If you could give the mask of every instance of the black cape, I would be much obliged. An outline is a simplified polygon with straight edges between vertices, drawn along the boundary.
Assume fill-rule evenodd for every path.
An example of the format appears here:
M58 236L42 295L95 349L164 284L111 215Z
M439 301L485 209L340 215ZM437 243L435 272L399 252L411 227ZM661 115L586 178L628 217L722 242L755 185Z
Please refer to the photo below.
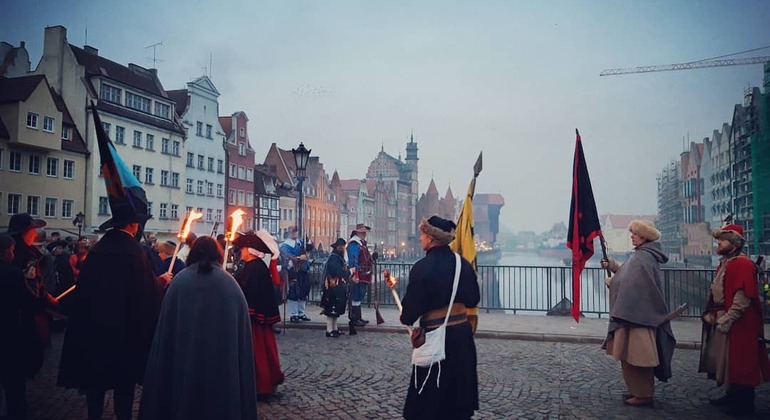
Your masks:
M148 354L152 341L163 295L163 287L155 276L145 253L137 242L126 232L113 228L95 245L83 263L76 287L67 306L69 319L62 350L58 381L58 385L88 389L113 389L118 386L142 383Z
M37 305L36 300L25 285L25 280L21 269L9 262L0 260L0 344L0 378L20 378L30 376L37 372L42 364L43 354L43 343L40 339L33 314Z
M274 324L280 321L280 315L273 287L271 274L266 264L260 259L256 259L245 263L243 267L236 272L234 276L241 287L245 296L249 308L255 310L254 320L259 323L268 324Z

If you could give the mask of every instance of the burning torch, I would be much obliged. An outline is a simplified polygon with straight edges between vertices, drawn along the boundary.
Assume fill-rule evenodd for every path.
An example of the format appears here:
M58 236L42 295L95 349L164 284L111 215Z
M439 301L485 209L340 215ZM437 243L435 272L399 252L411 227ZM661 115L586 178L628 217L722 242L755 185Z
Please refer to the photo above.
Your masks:
M239 208L232 212L230 216L231 220L230 227L226 230L225 237L226 242L224 252L223 268L226 270L229 250L231 244L234 239L235 234L237 230L242 223L242 216L247 213Z
M189 235L193 223L198 219L202 218L202 213L198 212L193 209L191 209L189 214L185 218L182 224L182 227L178 235L179 240L176 245L170 265L167 273L171 274L181 246L186 240Z
M401 301L398 293L395 288L397 284L397 279L395 276L391 275L388 269L383 269L383 276L386 280L386 284L390 289L397 307L399 310L400 315L403 310ZM412 331L412 326L406 326L407 330L411 337Z

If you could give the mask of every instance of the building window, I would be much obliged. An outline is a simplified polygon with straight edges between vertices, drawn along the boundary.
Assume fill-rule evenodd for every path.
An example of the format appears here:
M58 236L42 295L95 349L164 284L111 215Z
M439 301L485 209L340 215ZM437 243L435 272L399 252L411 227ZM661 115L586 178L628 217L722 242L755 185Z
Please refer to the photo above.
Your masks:
M29 155L28 166L28 172L31 174L36 174L36 175L40 174L40 160L41 160L39 155Z
M217 193L217 197L223 197L223 184L217 184L217 190L216 188Z
M45 116L44 119L43 130L47 132L52 132L52 134L55 130L55 120L53 117Z
M180 174L176 172L172 172L171 186L174 188L179 188L179 180Z
M206 221L208 222L212 222L213 220L213 209L209 208L207 208L206 211Z
M20 152L12 151L10 153L9 169L10 171L19 172L22 170L22 155Z
M133 165L132 172L134 176L137 180L140 180L141 172L141 166L137 165Z
M74 171L75 161L71 160L64 159L63 164L63 178L68 179L74 179Z
M154 170L153 168L146 167L148 168L145 168L145 183L148 184L153 184L153 180Z
M111 126L111 124L102 122L102 124L104 132L106 133L108 137L110 136Z
M231 163L229 165L229 175L231 178L235 178L237 175L237 167L235 164Z
M240 190L239 190L237 194L237 205L241 206L244 205L245 205L245 196L244 191Z
M186 166L189 167L194 167L194 157L195 157L194 153L188 152L187 153L187 157Z
M213 157L209 157L208 160L208 171L214 172L214 159Z
M229 189L229 193L228 202L230 205L235 205L236 203L235 198L236 200L236 193L234 189Z
M212 125L208 124L206 126L206 137L210 139L212 138Z
M169 105L159 102L155 102L155 115L162 118L166 119L170 119L170 111L171 107Z
M202 122L196 122L196 135L198 136L202 136L203 134L203 126Z
M147 208L147 214L149 215L153 215L153 209L152 211L153 206L153 202L148 201Z
M217 173L224 173L223 170L223 166L224 162L222 159L218 159L217 162Z
M198 180L197 183L197 190L196 190L198 195L203 195L204 191L204 181L200 180Z
M193 180L189 178L187 178L186 181L186 193L192 194L193 192Z
M28 196L27 203L27 210L26 212L33 216L37 216L39 213L39 209L40 197L38 196Z
M59 159L54 157L48 157L47 160L47 170L46 172L48 177L57 177L58 175L58 167Z
M239 133L240 137L245 137L245 128L241 127L239 130Z
M253 169L247 168L246 171L246 180L251 182L252 180L253 182Z
M175 156L180 156L180 142L178 141L173 141L172 146L172 154Z
M108 198L106 197L99 197L98 212L99 215L105 215L109 214L109 205Z
M116 126L115 137L115 142L118 144L125 144L125 128L120 126Z
M62 208L61 217L67 219L72 218L72 210L74 206L74 201L65 199L63 200L62 201Z
M19 194L8 194L7 211L7 215L12 215L20 213L20 209L21 195Z
M245 198L245 205L251 207L253 206L253 194L251 193L246 193Z
M151 101L150 99L130 92L126 92L126 106L146 113L151 113Z
M216 220L217 222L221 222L222 220L222 215L223 211L221 209L217 209L216 212Z
M146 136L146 149L150 151L154 151L154 135L148 133Z
M212 196L213 196L213 184L214 183L206 181L206 187L207 195Z
M245 172L245 168L242 166L238 166L238 179L244 180L246 179Z
M45 201L44 216L50 218L56 217L56 213L58 205L58 200L55 198L46 197Z
M188 206L186 206L186 214L188 214L189 216L190 213L193 208L194 207Z
M204 168L204 161L205 159L203 155L198 155L197 163L197 167L199 170L203 170Z
M170 217L172 219L178 219L178 208L179 208L178 204L171 204Z
M134 130L133 135L133 147L141 148L142 140L142 132L140 131Z
M161 174L160 185L163 186L167 186L168 184L168 179L169 171L165 170L161 170Z
M164 154L169 154L170 152L170 140L167 138L162 138L162 147L161 152Z
M65 141L70 141L70 128L68 127L64 127L63 125L61 133L61 139Z
M159 209L159 218L162 219L166 219L167 217L167 203L161 203Z
M0 170L2 170L4 166L4 153L5 149L1 148L0 149Z
M100 98L113 103L121 104L121 89L104 83L101 83Z
M245 143L241 142L239 144L239 155L244 156L246 155L246 148Z
M27 115L27 120L26 124L28 128L38 129L38 114L30 112L28 112Z

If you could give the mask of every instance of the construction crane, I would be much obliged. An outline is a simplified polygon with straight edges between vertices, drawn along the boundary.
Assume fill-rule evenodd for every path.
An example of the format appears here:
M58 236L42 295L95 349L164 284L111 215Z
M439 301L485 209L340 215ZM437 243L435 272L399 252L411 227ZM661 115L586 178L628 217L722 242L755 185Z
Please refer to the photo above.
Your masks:
M764 64L770 62L770 56L764 56L744 58L733 58L725 59L725 57L729 57L754 51L770 48L770 45L716 57L689 62L675 64L642 66L639 67L608 69L601 72L599 76L607 76L631 74L694 69L727 66L759 64Z

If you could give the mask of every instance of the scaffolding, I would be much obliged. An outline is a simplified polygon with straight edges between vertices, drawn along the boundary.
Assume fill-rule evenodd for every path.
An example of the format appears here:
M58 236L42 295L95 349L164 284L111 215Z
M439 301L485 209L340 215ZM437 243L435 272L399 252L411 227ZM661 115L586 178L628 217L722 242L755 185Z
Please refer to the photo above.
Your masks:
M680 177L680 171L681 165L679 161L672 161L657 175L658 193L658 218L656 224L662 235L660 241L664 251L674 260L680 259L682 254L683 240L681 228L681 223L683 219L682 196L682 191Z
M750 253L755 254L770 255L770 63L766 63L764 67L764 94L755 88L751 94L751 103L749 116L753 130L750 141L751 159L751 176L753 183L752 207L753 211L752 218L753 224L752 235L747 238L750 244Z

